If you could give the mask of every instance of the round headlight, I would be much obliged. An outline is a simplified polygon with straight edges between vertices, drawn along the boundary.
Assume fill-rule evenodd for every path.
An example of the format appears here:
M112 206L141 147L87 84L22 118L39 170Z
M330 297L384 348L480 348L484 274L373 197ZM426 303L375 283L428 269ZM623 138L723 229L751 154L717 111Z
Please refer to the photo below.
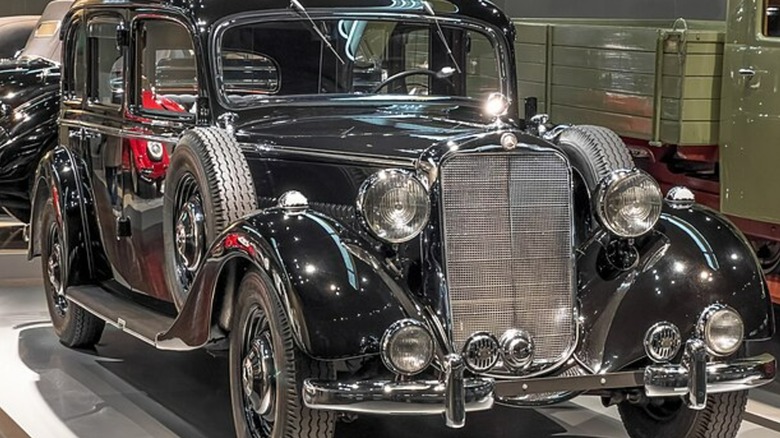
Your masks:
M615 172L602 186L598 198L597 213L602 224L611 232L620 237L629 238L639 237L650 231L657 223L661 215L663 197L659 186L655 180L641 170Z
M434 345L432 337L426 328L418 321L408 319L395 322L385 333L381 342L382 359L386 367L395 373L410 376L417 374L425 370L431 363L434 353Z
M161 142L152 141L147 142L147 151L150 159L154 161L160 161L163 159L164 151L164 147Z
M701 325L705 343L712 354L718 356L727 356L736 352L742 344L744 335L744 324L739 314L732 309L724 306L714 306L703 313Z
M368 179L361 188L358 200L358 208L371 232L379 238L390 243L405 243L419 235L428 222L431 210L429 195L424 185L412 173L402 170L386 170L377 173Z

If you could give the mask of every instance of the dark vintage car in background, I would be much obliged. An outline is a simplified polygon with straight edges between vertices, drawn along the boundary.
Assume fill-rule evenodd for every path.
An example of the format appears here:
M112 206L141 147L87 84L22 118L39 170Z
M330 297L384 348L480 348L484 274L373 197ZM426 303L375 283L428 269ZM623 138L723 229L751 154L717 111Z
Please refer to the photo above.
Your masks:
M36 167L42 156L56 145L57 132L56 121L59 109L60 59L60 46L59 34L62 19L70 8L73 0L56 0L49 3L42 15L31 24L22 44L0 62L0 209L4 209L25 223L29 220L30 206L30 189Z
M551 127L530 106L525 120L519 120L513 24L497 7L483 0L362 0L138 1L78 0L63 22L64 52L56 143L39 161L30 186L30 257L41 256L46 297L55 331L67 347L90 347L99 340L106 322L162 350L228 350L234 422L239 437L331 437L338 413L444 416L449 427L463 427L467 412L491 409L496 403L516 407L556 404L580 395L600 396L607 405L617 405L630 435L733 437L743 417L748 389L768 383L775 376L775 359L769 355L748 356L773 335L774 318L762 271L744 236L720 214L696 203L690 190L677 186L664 197L656 181L637 168L617 134L591 125ZM32 107L7 102L5 121L32 116ZM59 80L45 68L24 80Z

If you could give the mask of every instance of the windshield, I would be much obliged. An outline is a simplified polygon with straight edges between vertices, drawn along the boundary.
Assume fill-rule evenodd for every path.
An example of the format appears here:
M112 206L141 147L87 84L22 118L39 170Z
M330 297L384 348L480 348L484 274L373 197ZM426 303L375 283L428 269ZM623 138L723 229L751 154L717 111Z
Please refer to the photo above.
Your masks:
M489 33L441 22L441 33L433 20L393 20L315 19L313 23L302 17L300 19L258 22L233 26L225 31L219 40L218 81L225 100L232 107L256 106L271 97L277 98L318 95L360 95L457 97L483 100L493 92L505 92L496 39Z

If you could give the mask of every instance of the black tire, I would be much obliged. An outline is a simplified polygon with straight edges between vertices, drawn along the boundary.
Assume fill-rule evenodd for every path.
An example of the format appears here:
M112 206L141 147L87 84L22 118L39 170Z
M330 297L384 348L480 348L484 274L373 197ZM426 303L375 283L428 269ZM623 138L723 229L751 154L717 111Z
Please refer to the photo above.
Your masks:
M105 322L65 298L65 289L67 285L67 261L65 245L62 240L63 232L62 226L57 223L55 212L50 199L44 207L39 224L41 236L41 264L47 305L55 333L59 338L61 343L68 347L75 348L92 348L100 339L104 329Z
M635 164L624 142L616 133L606 128L587 125L579 125L568 128L561 133L558 141L559 147L567 153L575 168L580 171L585 182L591 192L595 191L602 180L616 170L631 170L635 168Z
M334 372L329 364L311 359L299 350L295 344L290 324L276 294L272 292L270 280L264 275L251 270L243 279L239 288L234 316L231 324L229 361L232 407L237 438L330 438L334 435L336 413L310 409L305 406L302 399L302 384L306 378L334 378ZM261 339L270 339L274 368L269 374L277 376L274 380L275 394L272 412L261 415L254 410L244 389L245 382L243 378L246 358L258 333L262 333ZM265 327L250 335L246 332L251 327ZM253 325L259 316L265 323Z
M176 243L176 228L183 206L191 199L197 199L203 212L203 238L194 252L202 255L218 235L234 222L257 208L255 189L246 159L235 140L225 131L214 128L196 128L185 133L174 150L166 177L166 190L163 208L164 247L166 255L166 280L175 305L181 309L185 303L189 286L198 267L196 263L188 269L180 263Z
M623 402L618 405L619 412L629 436L633 438L730 438L736 437L742 422L748 396L747 391L708 395L706 409L699 411L688 409L682 399L667 399L662 406L644 406Z

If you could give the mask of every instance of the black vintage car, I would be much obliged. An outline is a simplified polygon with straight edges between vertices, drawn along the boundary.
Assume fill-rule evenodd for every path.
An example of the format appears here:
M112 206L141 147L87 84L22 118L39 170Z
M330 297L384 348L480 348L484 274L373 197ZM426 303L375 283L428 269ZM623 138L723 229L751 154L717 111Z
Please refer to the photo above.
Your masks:
M619 408L630 435L734 437L744 412L747 390L773 380L776 360L769 355L748 356L747 347L773 336L773 314L761 269L742 234L719 214L696 204L690 191L679 186L664 197L655 181L635 167L621 140L611 131L591 126L548 126L542 114L518 121L513 24L497 7L483 0L268 0L224 1L78 0L63 24L64 54L58 145L44 156L34 177L29 256L41 256L49 308L56 333L67 347L93 347L107 322L162 350L228 350L235 426L240 437L331 437L338 413L413 415L442 413L448 426L463 427L467 412L491 409L496 404L520 407L558 403L582 394L596 396Z

